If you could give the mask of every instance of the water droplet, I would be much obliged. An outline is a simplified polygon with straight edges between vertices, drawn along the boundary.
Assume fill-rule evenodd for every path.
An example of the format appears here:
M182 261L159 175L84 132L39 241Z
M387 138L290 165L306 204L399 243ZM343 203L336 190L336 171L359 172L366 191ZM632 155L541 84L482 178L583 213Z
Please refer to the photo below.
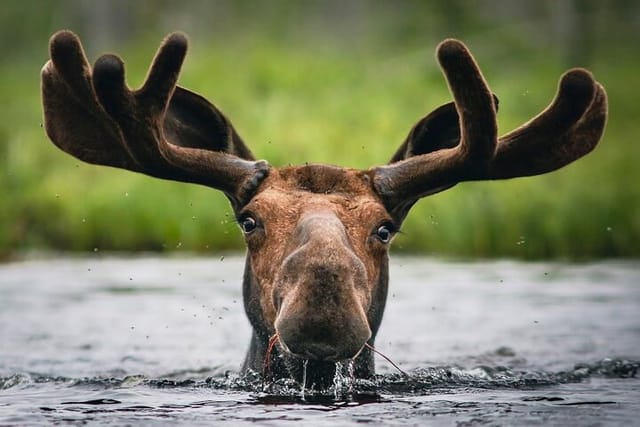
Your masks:
M84 223L86 223L86 219L84 218L82 218L81 222Z
M612 230L612 228L613 227L610 226L606 227L606 231L609 232L613 231Z
M100 250L96 247L94 247L93 250L93 252L97 252Z
M224 255L220 257L220 261L224 261L224 257L225 259Z
M517 245L521 245L525 244L525 240L524 236L520 236L519 242L518 240L516 243Z
M335 362L335 372L333 380L334 390L334 395L336 400L338 399L342 389L343 383L344 378L342 374L342 362Z
M305 395L306 383L307 373L308 359L305 359L303 362L302 382L301 389L300 398L305 401Z
M126 191L124 194L125 197L128 197L129 195L128 191L127 193Z

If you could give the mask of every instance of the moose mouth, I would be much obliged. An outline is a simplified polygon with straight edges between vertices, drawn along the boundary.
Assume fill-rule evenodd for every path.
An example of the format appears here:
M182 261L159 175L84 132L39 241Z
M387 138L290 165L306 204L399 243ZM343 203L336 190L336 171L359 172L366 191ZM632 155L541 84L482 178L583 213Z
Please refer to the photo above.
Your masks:
M301 347L296 347L293 351L280 336L277 332L273 338L282 350L286 354L297 359L307 360L311 360L336 363L337 362L353 360L357 358L365 347L366 346L366 342L353 354L349 356L345 356L335 345L324 343L308 343Z

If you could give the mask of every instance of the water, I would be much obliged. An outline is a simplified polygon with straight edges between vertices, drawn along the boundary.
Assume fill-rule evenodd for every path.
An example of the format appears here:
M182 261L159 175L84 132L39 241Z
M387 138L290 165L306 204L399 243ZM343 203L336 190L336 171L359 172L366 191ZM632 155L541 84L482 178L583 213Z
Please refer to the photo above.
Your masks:
M345 364L336 388L319 393L287 380L265 385L256 377L240 378L237 372L250 338L240 295L243 259L227 256L223 258L97 258L33 260L0 265L0 425L100 424L201 425L233 424L284 425L338 425L368 423L375 425L475 425L631 425L639 423L640 411L640 264L636 262L605 262L584 264L493 262L457 263L421 258L392 258L390 298L376 347L408 373L406 377L377 355L377 378L353 381Z

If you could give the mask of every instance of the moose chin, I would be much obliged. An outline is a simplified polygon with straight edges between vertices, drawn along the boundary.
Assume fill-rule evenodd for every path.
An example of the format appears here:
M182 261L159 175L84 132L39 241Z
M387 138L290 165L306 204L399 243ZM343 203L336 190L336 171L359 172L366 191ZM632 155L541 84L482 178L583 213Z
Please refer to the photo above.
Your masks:
M159 178L203 185L222 191L230 202L248 246L243 286L244 306L253 330L243 371L267 372L274 378L293 377L301 380L304 368L308 385L326 386L333 380L337 362L352 360L356 378L374 375L373 343L382 320L388 288L388 248L409 211L419 199L450 188L462 181L505 179L547 173L563 167L593 150L603 134L607 113L606 90L585 69L571 69L561 77L555 98L545 110L522 126L499 138L496 119L498 103L467 48L460 41L449 39L439 44L436 54L454 98L419 120L387 164L363 170L316 164L276 168L261 160L256 160L225 115L203 97L175 84L188 47L185 34L172 33L162 42L141 88L132 91L125 83L124 62L116 55L103 55L90 67L77 35L61 30L50 39L50 60L43 66L41 83L45 129L52 142L62 150L85 162L130 170Z

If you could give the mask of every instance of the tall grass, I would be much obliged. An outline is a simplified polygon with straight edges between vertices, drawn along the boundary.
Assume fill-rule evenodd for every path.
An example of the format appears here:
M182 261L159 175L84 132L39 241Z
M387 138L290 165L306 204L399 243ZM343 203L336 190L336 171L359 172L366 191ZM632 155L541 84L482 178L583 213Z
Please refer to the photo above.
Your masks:
M233 44L195 40L179 83L208 97L230 117L255 154L276 166L318 161L363 169L386 162L417 119L451 98L432 55L434 45L356 49L323 48L315 49L239 40ZM0 186L3 198L0 208L0 253L34 249L89 251L120 250L179 250L200 251L237 249L243 246L225 197L211 189L151 179L133 173L83 164L54 148L43 132L38 87L38 69L44 61L44 47L40 63L26 61L0 70L0 91L8 102L0 128ZM561 257L570 258L640 256L640 171L636 164L640 148L634 141L639 130L637 105L639 58L629 57L621 60L597 62L593 68L597 78L605 85L610 95L611 115L605 137L595 152L565 169L545 176L507 181L461 184L446 192L424 199L415 206L395 243L395 250L460 256ZM500 98L499 124L502 134L516 127L545 107L555 92L557 80L563 69L554 58L530 51L527 57L508 58L506 49L498 53L482 46L474 50L494 91ZM122 51L128 67L128 82L136 87L143 78L156 42L145 41Z

